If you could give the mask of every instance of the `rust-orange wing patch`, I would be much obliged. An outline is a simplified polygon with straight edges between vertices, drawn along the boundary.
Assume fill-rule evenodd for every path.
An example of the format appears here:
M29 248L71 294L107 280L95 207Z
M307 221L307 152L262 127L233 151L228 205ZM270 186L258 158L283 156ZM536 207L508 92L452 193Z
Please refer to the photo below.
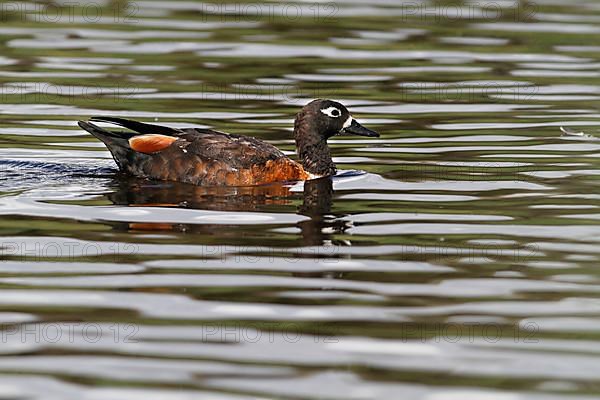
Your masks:
M170 136L155 134L148 134L146 135L135 136L129 139L129 144L132 149L138 152L149 154L155 153L163 150L169 147L178 138Z

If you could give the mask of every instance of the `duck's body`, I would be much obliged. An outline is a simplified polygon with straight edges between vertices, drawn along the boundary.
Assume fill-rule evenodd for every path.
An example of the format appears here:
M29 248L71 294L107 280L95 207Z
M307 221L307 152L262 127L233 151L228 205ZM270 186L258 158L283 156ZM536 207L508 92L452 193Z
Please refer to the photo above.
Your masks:
M275 147L267 143L251 137L228 134L206 129L172 129L148 124L132 125L134 121L98 117L91 120L116 123L124 127L139 130L136 134L106 131L92 124L81 122L80 126L104 142L111 152L121 171L140 177L171 181L176 181L204 186L239 186L258 185L277 181L296 180L307 180L310 176L300 164L290 159Z
M371 136L378 135L357 124L342 105L328 100L315 100L303 108L296 118L294 134L302 164L289 158L274 146L256 138L197 128L178 129L112 117L93 117L91 121L112 123L128 129L134 132L108 131L91 123L80 121L79 125L106 144L121 171L140 177L188 183L203 186L241 186L258 185L281 181L299 181L318 176L336 174L326 142L327 138L343 130L356 134ZM339 124L339 128L318 114L316 121L310 118L317 110L326 115L324 111L333 109L337 110L335 117L327 116ZM341 120L345 111L347 120Z

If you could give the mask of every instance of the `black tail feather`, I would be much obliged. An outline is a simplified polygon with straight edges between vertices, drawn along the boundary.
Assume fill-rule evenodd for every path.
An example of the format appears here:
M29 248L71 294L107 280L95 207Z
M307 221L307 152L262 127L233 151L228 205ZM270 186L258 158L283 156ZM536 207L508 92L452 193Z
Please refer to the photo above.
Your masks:
M127 160L132 151L129 146L128 140L138 134L133 132L125 132L109 131L89 122L79 121L78 124L81 128L90 133L105 144L112 155L120 170L124 170L124 168L127 164Z
M88 122L82 121L78 121L78 124L81 128L90 133L102 141L106 143L109 139L118 139L127 140L136 135L138 133L128 132L120 132L110 131L102 128L94 124Z
M111 123L134 131L140 134L156 134L165 135L169 136L180 132L178 129L135 121L116 117L94 116L89 121ZM133 133L130 137L135 136Z

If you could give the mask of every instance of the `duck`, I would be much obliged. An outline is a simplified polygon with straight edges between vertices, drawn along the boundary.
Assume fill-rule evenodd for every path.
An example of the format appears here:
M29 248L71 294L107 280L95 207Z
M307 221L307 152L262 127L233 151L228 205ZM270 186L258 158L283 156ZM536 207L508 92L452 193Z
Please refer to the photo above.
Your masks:
M175 128L136 121L117 117L95 116L86 121L79 121L78 125L105 144L121 172L140 178L179 182L201 186L253 186L279 182L302 181L335 175L337 171L326 140L337 135L356 135L368 137L379 137L378 133L363 126L355 120L346 107L337 101L325 99L316 99L305 105L296 115L294 125L294 137L299 161L294 160L269 143L253 137L226 133L210 129L192 128ZM95 124L95 122L112 124L128 130L108 130Z

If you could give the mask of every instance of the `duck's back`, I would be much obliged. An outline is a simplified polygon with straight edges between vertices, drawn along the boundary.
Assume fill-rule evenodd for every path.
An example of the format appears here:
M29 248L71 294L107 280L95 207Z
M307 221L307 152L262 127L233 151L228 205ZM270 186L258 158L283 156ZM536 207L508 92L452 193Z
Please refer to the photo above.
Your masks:
M252 137L229 134L208 129L176 129L115 118L99 117L95 120L115 123L136 131L136 133L128 133L107 131L95 125L83 122L80 126L96 136L107 145L120 169L136 176L155 179L177 181L204 186L236 186L257 185L280 181L307 180L308 174L301 165L287 157L273 145Z
M186 150L205 160L217 160L226 161L231 167L239 169L246 169L256 165L263 164L270 160L276 160L286 156L276 147L268 143L255 138L241 135L229 134L208 129L195 129L184 129L178 138L183 141L182 144L187 144Z

